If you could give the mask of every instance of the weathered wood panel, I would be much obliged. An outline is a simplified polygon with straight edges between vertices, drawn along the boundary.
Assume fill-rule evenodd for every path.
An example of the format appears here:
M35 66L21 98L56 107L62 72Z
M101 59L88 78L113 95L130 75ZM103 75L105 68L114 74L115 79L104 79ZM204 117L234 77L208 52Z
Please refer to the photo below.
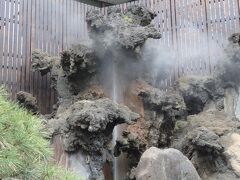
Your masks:
M72 0L1 0L0 4L0 80L1 84L5 84L12 93L12 97L15 98L16 94L20 90L32 93L38 100L39 105L43 113L51 112L52 106L56 100L54 91L50 87L50 75L42 76L38 73L32 72L31 67L31 52L35 49L40 49L50 54L51 55L58 56L63 49L68 48L71 44L86 40L87 34L85 21L86 5Z

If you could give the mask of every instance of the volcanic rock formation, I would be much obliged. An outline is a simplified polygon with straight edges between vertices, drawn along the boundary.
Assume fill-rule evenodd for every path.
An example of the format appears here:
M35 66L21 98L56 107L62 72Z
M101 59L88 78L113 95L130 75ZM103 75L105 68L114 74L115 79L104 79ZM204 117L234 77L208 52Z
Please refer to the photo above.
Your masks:
M54 119L49 122L54 128L56 132L62 134L65 151L70 152L76 152L80 150L83 154L89 156L89 163L92 168L92 178L96 178L101 177L101 172L104 162L111 161L111 153L110 144L112 137L113 128L117 125L123 123L131 123L136 120L140 117L138 114L134 113L127 107L113 102L109 99L105 98L106 99L90 100L85 100L77 101L73 104L64 112L57 115Z
M188 179L200 179L197 171L202 179L237 179L240 173L239 152L239 123L234 116L234 108L235 100L233 95L238 93L239 84L240 60L239 50L240 34L235 34L229 39L230 43L226 50L226 56L219 63L213 76L201 77L183 77L177 80L173 88L163 91L159 89L150 81L152 56L147 53L149 57L143 56L143 48L147 39L158 39L162 36L151 23L156 14L142 6L132 6L123 12L118 8L109 8L106 15L97 10L88 11L86 19L90 37L92 42L91 46L76 45L62 52L60 58L53 58L36 50L33 54L33 70L39 71L43 75L51 71L52 83L58 94L57 110L54 117L48 121L47 125L53 137L53 143L55 139L62 145L68 160L67 164L77 164L75 170L86 175L86 179L104 179L103 168L112 163L113 155L118 156L122 153L126 153L130 162L127 174L121 174L121 178L136 179L143 179L147 176L153 180L162 176L166 179L183 178L181 172L184 172ZM115 126L124 123L129 124L118 139L113 149L112 133ZM165 150L157 150L152 148L145 153L146 150L153 146L159 148L174 148L180 150L183 154L176 150L169 149ZM163 163L164 158L169 164ZM140 159L143 153L142 162Z
M85 158L87 163L84 163L79 170L80 173L87 174L89 179L103 179L103 174L102 170L105 162L112 163L112 133L115 126L124 123L128 124L142 117L125 106L112 101L107 97L111 96L112 82L112 66L118 67L116 73L125 84L136 78L141 77L142 72L134 69L137 67L143 69L142 67L140 50L148 38L154 38L159 39L161 36L157 29L150 23L156 15L152 12L144 7L138 6L134 6L121 13L120 8L110 8L106 16L99 11L94 10L87 13L87 22L89 31L89 35L92 40L92 46L78 45L74 45L69 49L62 52L60 58L53 58L44 53L37 50L33 52L32 61L33 61L32 68L34 71L38 71L43 75L51 71L52 87L56 89L58 96L57 109L53 118L49 120L47 125L53 136L54 142L62 143L64 149L69 155L69 159L74 156L79 158L79 163Z
M93 10L88 12L86 17L87 21L90 31L90 38L94 40L94 44L97 46L101 44L104 49L101 50L103 53L108 52L108 49L113 50L120 50L123 48L126 52L126 50L133 51L142 46L148 38L158 39L162 37L161 36L157 29L151 24L152 20L157 15L145 7L141 6L133 6L128 8L125 12L122 13L120 8L114 7L109 9L107 13L107 17L102 13L98 10ZM116 47L114 49L112 45ZM99 47L94 48L98 49Z
M190 76L188 77L183 77L179 79L176 83L175 87L180 93L183 97L186 104L187 110L189 115L196 114L197 114L205 109L209 108L213 103L214 104L216 109L221 110L224 108L224 102L223 100L225 92L224 88L223 88L218 80L208 76L204 77Z
M17 93L17 102L22 106L34 114L37 114L39 112L39 108L38 107L36 98L32 96L32 94L25 92L21 91Z

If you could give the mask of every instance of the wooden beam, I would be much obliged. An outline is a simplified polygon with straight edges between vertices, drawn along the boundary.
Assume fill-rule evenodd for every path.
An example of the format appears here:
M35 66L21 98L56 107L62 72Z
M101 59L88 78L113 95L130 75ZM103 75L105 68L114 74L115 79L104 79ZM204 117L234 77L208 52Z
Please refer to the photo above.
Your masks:
M98 7L102 7L111 5L111 4L104 2L96 0L75 0L81 2L82 3L94 6Z
M137 1L135 0L75 0L81 2L85 4L88 4L93 6L102 7L109 6L113 5L120 4L133 1Z

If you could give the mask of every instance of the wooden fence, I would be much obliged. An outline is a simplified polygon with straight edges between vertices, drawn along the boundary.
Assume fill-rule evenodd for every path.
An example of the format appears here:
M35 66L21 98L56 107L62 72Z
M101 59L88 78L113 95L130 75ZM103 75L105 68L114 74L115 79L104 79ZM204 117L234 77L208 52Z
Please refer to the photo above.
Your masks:
M134 4L142 4L148 7L157 13L157 16L154 21L156 27L159 29L163 36L161 40L159 40L159 44L166 46L175 53L176 58L175 66L171 71L171 76L164 81L162 81L160 86L164 88L170 85L179 77L187 74L190 75L206 75L212 73L213 70L217 61L220 57L224 47L226 46L228 37L233 33L240 32L240 5L240 0L140 0L120 5L118 5L123 10ZM106 11L108 7L104 7L104 11Z
M73 43L77 43L85 39L87 34L85 20L85 13L92 7L72 0L0 0L0 63L1 67L0 72L0 79L1 83L6 85L12 93L14 99L17 92L21 90L32 93L37 99L40 107L43 113L51 112L51 109L56 97L54 92L50 87L50 75L42 76L38 73L31 72L31 52L35 49L40 49L52 55L59 55L59 52L68 47Z
M56 101L55 94L50 87L50 75L42 76L38 73L31 72L31 52L35 49L40 49L47 52L51 55L57 55L64 49L68 48L71 44L80 42L87 39L87 32L85 20L85 15L88 10L94 7L72 0L0 0L0 82L5 85L11 90L14 99L16 93L20 90L26 91L31 93L37 98L43 113L47 113L51 111L52 104ZM215 60L221 51L222 47L226 45L228 36L233 33L239 31L239 0L141 0L120 5L119 6L124 9L133 4L142 4L157 12L158 16L153 21L164 37L158 43L170 47L176 53L177 59L176 65L172 71L172 76L162 83L167 86L172 83L175 79L184 74L198 74L202 75L210 73L214 67ZM106 7L101 10L106 11Z

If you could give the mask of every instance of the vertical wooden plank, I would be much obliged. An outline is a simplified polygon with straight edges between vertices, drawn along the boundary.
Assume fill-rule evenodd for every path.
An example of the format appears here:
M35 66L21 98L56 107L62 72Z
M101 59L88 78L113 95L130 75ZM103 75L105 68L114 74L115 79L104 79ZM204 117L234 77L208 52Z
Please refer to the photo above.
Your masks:
M31 75L30 71L31 63L30 61L31 57L31 29L32 25L31 18L31 7L32 1L27 1L27 19L26 24L27 32L26 36L27 38L26 47L27 45L26 52L26 81L27 89L26 91L31 93L31 88L30 90L31 83L31 79L30 81Z
M172 15L173 14L172 5L172 0L170 0L169 3L170 5L169 10L170 14L169 12L170 20L170 24L171 38L171 47L174 47L174 40L175 42L174 37L174 31L173 26L174 22L173 24L173 19L174 19Z
M61 16L60 19L60 30L59 34L60 38L60 44L59 47L60 45L59 49L60 47L60 52L64 51L63 50L63 25L64 11L63 12L64 5L64 1L62 0L60 0L60 4L61 4L59 9L60 15Z
M13 20L14 12L14 1L10 1L9 19L9 33L8 37L9 35L8 42L8 61L7 65L8 69L8 75L7 82L9 86L9 88L12 94L12 81L13 65L12 67L13 63L13 40L14 36L13 32L14 26Z
M54 9L54 17L53 15L54 19L54 27L53 31L54 35L54 53L51 55L55 55L53 56L57 55L57 33L56 33L58 28L57 27L57 2L58 1L54 0L54 5L53 3Z
M237 31L239 31L239 29L237 29L237 24L239 24L240 19L237 20L239 21L235 21L235 19L237 16L237 12L239 12L237 9L239 6L237 5L237 1L239 2L239 0L236 1L236 0L231 0L229 3L229 14L230 12L229 17L229 21L231 25L231 32L233 33ZM239 13L238 14L239 17Z
M53 15L53 7L52 2L54 1L50 1L49 3L48 1L48 19L49 23L48 28L50 43L49 41L49 48L48 52L51 56L54 52L53 48L54 46L54 39L53 37L54 35L53 29L54 25L53 27L54 22Z
M69 45L69 31L68 27L69 23L68 19L69 17L69 1L66 0L66 8L65 13L66 11L65 18L65 25L66 31L65 36L66 40L65 44L66 42L65 48L68 49Z
M27 88L27 92L32 92L31 85L31 68L30 70L31 66L31 32L32 24L31 17L32 1L27 1L27 19L26 23L27 33L27 41L26 58L27 56L26 63L26 80Z
M219 16L218 20L220 25L219 26L220 30L219 34L220 32L220 44L223 48L224 44L224 29L225 31L224 26L224 21L225 23L222 7L223 7L222 0L219 0L218 3L218 16Z
M172 26L171 24L172 28L172 33L173 39L172 37L173 41L173 47L177 55L178 50L177 43L178 43L177 40L176 25L175 11L175 7L174 0L172 0L170 1L171 5L171 12ZM178 78L178 60L176 60L176 62L173 68L174 68L173 70L173 74L174 80Z
M62 45L62 14L61 7L63 6L62 1L63 0L58 0L58 13L57 11L58 15L57 13L58 21L58 32L57 30L58 34L57 33L58 37L58 52L57 52L58 54L63 50L61 49Z
M79 32L78 30L79 34L79 40L81 40L82 41L84 36L83 31L84 33L84 27L83 22L84 20L82 7L82 3L78 3L78 14L79 22L78 26Z
M44 2L43 11L45 15L44 16L44 34L44 47L43 51L47 52L48 50L49 43L48 41L49 37L48 24L48 17L49 19L47 12L49 4L52 4L52 2L56 12L56 5L57 7L56 1L52 1L44 0ZM43 76L43 83L41 89L41 96L46 98L44 100L41 104L43 105L41 105L43 113L45 114L47 111L49 103L49 98L48 94L49 94L48 82L48 78L49 74ZM56 35L56 32L55 33ZM56 43L56 40L55 41Z
M32 52L34 49L34 35L35 27L34 22L35 8L34 10L35 6L35 2L36 1L32 0L30 5L28 6L30 7L29 12L29 23L30 21L29 26L29 50L28 57L29 55L28 63L29 79L29 91L33 96L34 94L34 73L32 71L31 66Z
M191 14L191 27L189 27L189 32L188 30L189 36L191 40L188 41L190 41L190 45L188 46L192 47L190 52L189 53L189 65L190 73L193 74L197 70L195 69L197 66L197 59L195 57L197 54L197 46L196 48L197 42L197 38L198 32L197 34L198 28L198 12L196 10L196 5L197 7L196 0L191 0L189 6Z
M76 2L76 19L77 17L76 22L76 30L77 28L76 34L77 37L76 37L78 41L81 41L80 36L81 28L78 28L79 27L81 22L80 9L80 3L78 2Z
M72 12L73 14L72 9L72 1L70 0L68 2L68 6L67 13L68 11L67 15L68 14L67 18L68 26L68 48L70 48L72 41L73 37L73 33L72 28L71 29L73 19L72 16Z
M179 1L178 0L176 4L177 8L177 10L178 20L179 18L178 23L179 38L180 48L180 57L179 55L180 61L180 70L181 74L182 74L186 73L184 71L184 66L183 62L184 64L183 51L183 28L182 17L182 13L181 8L182 0Z
M47 16L46 12L48 0L42 0L42 5L43 3L42 10L42 18L43 20L42 29L43 45L42 51L43 50L45 52L47 52L47 45L48 37L48 33L46 29L47 23Z
M8 12L6 20L8 25L7 35L6 46L6 56L5 54L6 62L5 60L6 75L5 84L6 84L9 91L11 91L11 87L10 76L11 71L10 67L9 63L10 65L10 49L11 45L10 42L11 44L10 38L11 40L11 29L12 25L11 20L11 16L12 4L10 0L8 2Z
M19 0L15 0L14 5L14 18L13 23L14 21L13 28L13 34L14 32L13 39L13 46L12 50L13 54L12 68L13 66L12 80L13 86L12 84L13 94L13 98L14 100L16 95L17 89L17 80L16 76L17 72L17 65L16 67L18 59L17 57L18 55L18 24L19 23L18 18L18 12Z
M206 0L202 0L201 2L201 6L202 20L202 27L203 39L201 45L202 46L204 46L204 43L207 43L207 55L204 56L202 60L203 64L202 63L204 70L204 74L207 74L209 71L208 67L209 67L208 63L209 53L209 37L208 32L209 34L208 29L208 13L206 7Z
M10 22L9 39L9 43L8 58L9 58L8 61L8 70L9 68L8 81L9 87L11 91L11 95L13 92L13 80L12 82L13 78L12 79L13 71L13 47L14 31L14 21L13 23L14 17L14 6L15 2L13 1L11 1L10 4L11 9L10 10Z
M235 15L236 19L235 20L237 25L236 26L236 30L238 26L239 29L240 23L240 0L236 0L237 9L236 13L236 17Z
M227 30L228 30L226 25L227 19L226 15L225 14L225 5L226 1L224 0L220 0L219 4L220 8L221 19L222 33L222 41L223 47L226 43Z
M38 11L39 13L38 8L38 0L34 0L34 8L33 15L34 13L33 22L34 28L32 30L32 39L33 43L32 44L33 50L37 49L38 47ZM36 98L38 102L38 96L37 92L38 86L38 76L39 76L38 72L34 72L33 75L33 96L36 97Z
M44 4L43 0L38 0L38 13L39 11L38 17L38 21L39 31L38 35L39 43L38 49L43 50L43 46L44 40L43 42L44 36L43 38L44 34L43 26L44 22L44 17L43 12ZM40 74L39 72L38 77L38 87L37 91L38 97L38 105L41 109L42 107L42 94L41 92L42 88L42 84L44 80L44 79Z
M36 11L35 9L35 22L36 26L35 31L35 49L40 49L40 2L38 2L42 0L36 0L35 7ZM38 106L40 101L38 91L39 87L39 83L41 80L41 76L39 72L36 72L34 79L35 79L34 82L34 87L35 85L34 92L35 90L34 94L37 99L38 103Z
M207 13L206 16L208 25L207 28L208 38L209 49L211 49L211 44L209 44L209 42L213 40L213 22L214 24L213 13L212 2L210 1L206 1L205 4L206 7L205 8L207 12L205 13ZM214 68L212 65L210 60L212 56L211 51L209 51L209 60L208 64L209 68L209 73L211 74Z
M199 9L200 11L200 2L201 1L197 0L195 4L196 4L195 9L195 10L197 13L197 37L196 48L197 46L196 51L196 58L194 55L195 60L194 61L194 67L193 71L197 73L197 74L201 74L202 72L202 65L201 58L198 56L203 52L200 52L205 50L205 46L203 47L199 47L199 46L201 43L202 36L201 35L201 15Z
M235 28L234 25L235 27L235 20L236 20L233 12L232 11L233 5L232 0L227 0L226 5L226 14L228 22L228 24L227 22L228 26L229 34L233 33ZM237 12L237 16L238 18L239 16L239 12ZM233 18L233 22L231 19L232 16L234 16ZM239 20L237 17L237 22L237 24ZM235 0L238 1L240 0Z
M78 18L77 20L78 16L77 18L77 10L76 12L77 4L75 4L79 2L73 1L73 15L74 13L73 20L74 18L73 22L73 26L75 27L72 27L74 31L74 43L76 44L78 41L77 30L78 32L77 24L78 20L77 22Z
M9 55L8 57L9 51L8 52L9 42L9 21L10 17L9 16L10 4L9 0L6 0L5 3L5 9L6 9L4 17L5 21L4 35L3 50L3 54L4 58L3 63L4 70L3 75L3 83L6 84L8 80L8 59Z
M0 3L0 83L2 83L3 73L4 72L3 69L3 50L4 52L3 47L4 31L5 27L4 16L6 8L5 10L5 0L1 0Z
M62 11L63 15L62 20L62 49L63 51L65 47L64 43L65 45L65 25L64 27L65 23L65 0L62 0Z
M26 46L26 33L27 35L26 28L26 19L27 13L26 13L27 11L26 0L23 0L22 3L22 53L21 70L21 76L20 87L21 85L20 90L26 91L25 90L25 84L26 68L25 64L26 58L26 52L25 54Z
M168 21L167 22L168 26L167 24L168 38L168 46L169 48L172 43L172 39L171 26L171 10L170 12L171 5L169 0L167 3L167 19Z
M18 32L18 56L17 67L18 71L17 72L17 91L20 91L21 89L21 82L22 66L22 62L23 58L22 55L22 51L23 41L22 43L23 37L23 1L21 1L19 0L19 13L18 17L19 21Z
M42 25L41 18L41 0L37 0L37 25L38 29L37 27L38 30L36 34L37 34L37 48L40 49L41 49L41 23Z
M46 15L45 30L46 34L45 32L46 36L46 51L49 55L50 49L50 45L51 41L49 41L50 37L49 19L51 18L49 15L49 4L52 2L50 1L46 1L45 6L43 7L45 7L44 11Z
M51 87L50 80L50 74L48 74L44 76L44 80L45 80L44 86L42 90L42 93L45 98L46 96L46 99L42 106L43 108L44 113L45 113L49 112L51 97L51 92L50 85ZM49 5L53 3L53 6L55 6L55 16L56 18L56 13L58 5L56 1L46 1L45 7L44 11L46 12L47 16L46 15L45 31L47 35L47 39L46 41L47 45L46 52L50 53L49 52L49 47L47 46L50 46L50 42L48 42L49 36L50 38L49 23L49 18L51 18L48 14ZM55 38L55 46L57 50L57 40L56 40ZM58 33L56 29L55 33L56 37Z

